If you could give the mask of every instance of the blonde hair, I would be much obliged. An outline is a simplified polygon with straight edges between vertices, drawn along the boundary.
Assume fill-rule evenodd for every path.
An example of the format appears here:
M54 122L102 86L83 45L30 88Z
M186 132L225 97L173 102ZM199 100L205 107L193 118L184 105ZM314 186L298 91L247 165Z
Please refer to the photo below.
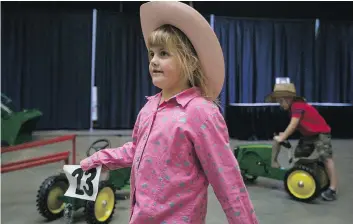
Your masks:
M189 82L190 86L195 87L193 86L199 87L201 91L201 95L208 100L210 100L211 93L206 84L208 80L207 79L202 70L201 65L196 52L191 42L188 38L182 31L175 27L171 25L163 25L152 32L148 39L147 44L148 48L155 46L163 47L167 50L172 52L176 52L176 55L182 70L182 74ZM212 101L219 106L218 99Z

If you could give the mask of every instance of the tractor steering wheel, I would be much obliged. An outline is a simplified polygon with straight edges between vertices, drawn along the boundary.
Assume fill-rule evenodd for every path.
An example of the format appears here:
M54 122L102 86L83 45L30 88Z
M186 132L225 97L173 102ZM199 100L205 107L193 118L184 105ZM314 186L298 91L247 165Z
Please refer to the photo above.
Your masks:
M290 142L287 140L286 140L282 142L281 141L280 145L288 149L290 149L292 147Z
M91 152L91 149L95 150L95 152L97 152L102 149L104 149L108 147L110 147L110 141L106 139L99 139L92 143L90 147L89 148L86 153L87 157L88 157L93 154L89 153ZM100 144L101 142L101 146Z

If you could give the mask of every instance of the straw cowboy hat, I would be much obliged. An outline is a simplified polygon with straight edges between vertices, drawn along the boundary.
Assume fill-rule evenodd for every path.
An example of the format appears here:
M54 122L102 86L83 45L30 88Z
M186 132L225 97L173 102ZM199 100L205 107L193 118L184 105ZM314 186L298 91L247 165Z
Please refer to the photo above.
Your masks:
M275 84L273 92L265 97L265 102L276 102L276 99L286 97L292 97L297 100L305 101L305 98L301 97L302 96L297 96L296 91L295 85L292 83L279 83Z
M202 69L208 80L207 84L210 89L212 100L216 99L220 93L224 82L225 70L223 52L217 37L205 18L193 8L181 2L169 1L153 1L141 5L140 10L140 17L143 35L146 44L149 36L153 31L163 25L171 25L179 29L189 38L195 49L201 64Z

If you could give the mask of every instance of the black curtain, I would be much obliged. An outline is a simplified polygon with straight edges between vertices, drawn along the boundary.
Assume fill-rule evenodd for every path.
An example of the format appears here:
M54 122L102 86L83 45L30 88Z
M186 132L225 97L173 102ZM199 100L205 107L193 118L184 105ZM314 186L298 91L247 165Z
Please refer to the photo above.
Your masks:
M322 20L320 24L316 42L316 76L317 82L318 100L322 102L347 103L353 103L353 27L353 22L331 21Z
M92 23L92 11L70 11L10 9L2 7L1 40L1 82L2 92L13 99L16 110L36 108L43 112L43 116L36 129L89 129L90 119L90 86Z
M139 15L109 12L99 10L97 17L96 61L96 85L98 89L98 115L97 128L106 129L128 129L132 128L135 122L138 112L146 102L145 96L154 95L158 90L152 84L148 70L148 56L142 33Z
M313 76L314 72L314 42L315 38L314 21L308 20L275 20L241 19L216 16L214 28L222 46L225 58L226 74L225 84L221 96L222 103L224 107L230 103L259 103L263 102L266 95L271 92L274 84L276 77L290 77L295 84L299 93L305 95L309 101L318 99L312 86L317 85Z

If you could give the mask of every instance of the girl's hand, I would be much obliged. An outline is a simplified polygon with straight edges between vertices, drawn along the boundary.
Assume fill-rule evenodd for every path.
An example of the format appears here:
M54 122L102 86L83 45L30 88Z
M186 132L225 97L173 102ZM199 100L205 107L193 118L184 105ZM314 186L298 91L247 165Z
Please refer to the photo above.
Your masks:
M103 172L110 171L110 170L107 166L103 165L102 166L102 170Z
M105 181L109 179L109 171L111 170L107 169L109 168L103 165L102 168L100 179L101 181Z

